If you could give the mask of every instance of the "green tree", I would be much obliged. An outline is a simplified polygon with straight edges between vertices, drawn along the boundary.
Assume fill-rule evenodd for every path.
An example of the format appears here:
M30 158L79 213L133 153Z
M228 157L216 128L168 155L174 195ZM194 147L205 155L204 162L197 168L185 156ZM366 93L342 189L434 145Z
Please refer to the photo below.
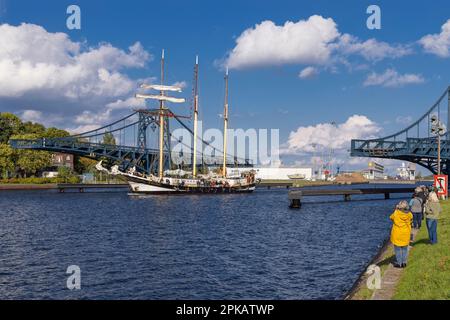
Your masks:
M96 160L90 159L85 157L75 156L74 163L74 168L77 173L81 174L87 172L95 173L96 171L95 166L97 162Z
M58 175L57 177L59 182L63 183L67 183L73 175L72 170L71 172L70 168L63 166L62 166L58 168Z
M0 113L0 143L8 143L9 140L12 135L19 134L23 132L23 124L19 117L11 113Z
M21 132L19 133L30 134L34 134L40 137L43 136L46 130L44 126L42 124L30 122L26 122L22 124Z
M14 156L16 164L16 169L20 175L26 177L34 175L39 171L51 165L51 156L49 152L43 151L39 151L23 149L19 149L14 151ZM39 137L35 134L22 134L12 136L11 139L36 139Z
M1 177L6 178L10 175L9 174L13 172L15 168L13 158L14 154L14 150L7 144L0 144L0 171Z
M114 136L113 134L108 132L109 133L105 133L103 137L103 144L108 145L116 145L116 141Z
M43 137L48 138L60 138L70 136L69 132L53 127L51 127L47 129L44 134Z

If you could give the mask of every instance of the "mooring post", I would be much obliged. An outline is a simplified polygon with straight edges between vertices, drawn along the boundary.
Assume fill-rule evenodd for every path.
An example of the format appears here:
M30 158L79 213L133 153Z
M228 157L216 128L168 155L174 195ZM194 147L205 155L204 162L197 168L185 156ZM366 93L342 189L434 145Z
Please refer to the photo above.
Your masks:
M351 199L351 198L350 194L345 194L344 197L344 201L350 201Z
M300 209L301 207L301 202L302 192L300 191L290 191L288 195L290 202L289 208L294 209Z
M390 199L390 193L385 193L385 197L386 201L388 199Z
M301 207L301 200L299 199L291 199L291 202L289 207L295 209L300 209Z

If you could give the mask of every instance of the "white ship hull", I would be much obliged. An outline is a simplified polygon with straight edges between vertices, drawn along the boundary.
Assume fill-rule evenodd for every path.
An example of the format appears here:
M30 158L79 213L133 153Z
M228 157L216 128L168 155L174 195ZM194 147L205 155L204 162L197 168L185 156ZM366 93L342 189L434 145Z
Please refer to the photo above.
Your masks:
M171 193L176 192L176 190L148 184L129 181L130 188L133 193L156 193L154 194L161 193Z

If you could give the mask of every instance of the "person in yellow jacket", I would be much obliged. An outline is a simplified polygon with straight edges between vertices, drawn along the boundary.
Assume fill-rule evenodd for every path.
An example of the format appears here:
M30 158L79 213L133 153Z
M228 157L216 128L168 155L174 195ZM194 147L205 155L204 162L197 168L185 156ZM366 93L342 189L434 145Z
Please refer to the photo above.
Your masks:
M393 267L402 268L406 267L407 261L408 251L408 247L410 242L411 236L411 223L413 219L413 215L410 211L409 206L407 201L401 201L396 207L395 211L391 214L390 218L393 223L391 233L391 241L394 246L396 261Z

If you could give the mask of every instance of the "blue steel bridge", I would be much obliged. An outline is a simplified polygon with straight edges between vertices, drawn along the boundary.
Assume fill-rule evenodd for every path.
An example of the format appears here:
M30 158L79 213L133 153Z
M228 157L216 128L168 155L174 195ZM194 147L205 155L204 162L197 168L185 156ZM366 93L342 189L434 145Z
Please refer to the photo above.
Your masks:
M431 133L431 118L435 117L448 128L450 124L450 88L449 86L438 99L418 120L402 130L398 132L382 138L363 140L351 140L351 156L402 160L418 164L428 169L435 174L438 172L438 144L437 137ZM446 174L450 174L450 133L446 132L440 138L441 173Z
M18 139L10 141L10 145L14 148L66 153L85 157L97 160L106 160L110 165L117 164L122 171L134 166L139 173L157 173L159 162L159 109L142 109L135 111L129 115L112 123L94 130L62 138ZM187 124L182 121L181 117L168 110L165 113L164 130L165 134L164 141L164 169L190 169L192 163L193 149L193 143L175 137L171 131L176 128L185 128L193 140L193 132ZM223 161L223 151L216 148L199 137L197 156L198 167L221 165ZM253 167L251 160L235 157L227 154L227 162L229 166L240 167ZM175 142L179 146L178 150L172 150L171 144ZM208 150L209 156L204 155L203 150ZM174 119L169 125L168 117Z

